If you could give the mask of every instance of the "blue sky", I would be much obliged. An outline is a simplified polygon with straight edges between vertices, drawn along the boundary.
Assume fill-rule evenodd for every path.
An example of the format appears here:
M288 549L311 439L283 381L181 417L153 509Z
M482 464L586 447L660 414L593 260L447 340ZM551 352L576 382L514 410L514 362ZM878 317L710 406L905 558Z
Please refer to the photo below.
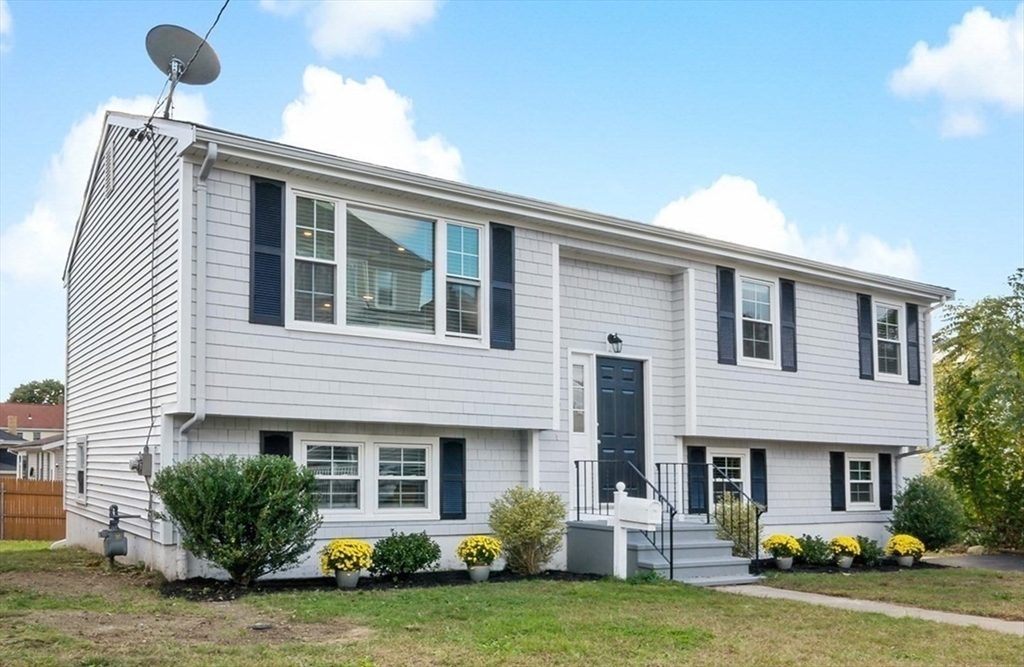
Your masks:
M953 287L966 300L1006 291L1006 276L1024 263L1024 14L1020 2L874 3L395 3L245 2L232 0L210 38L222 61L222 77L210 86L180 90L175 116L203 120L215 126L565 204ZM151 108L164 80L145 54L144 37L151 26L171 22L205 34L222 1L118 3L1 0L0 25L0 399L20 382L64 375L62 263L104 107Z

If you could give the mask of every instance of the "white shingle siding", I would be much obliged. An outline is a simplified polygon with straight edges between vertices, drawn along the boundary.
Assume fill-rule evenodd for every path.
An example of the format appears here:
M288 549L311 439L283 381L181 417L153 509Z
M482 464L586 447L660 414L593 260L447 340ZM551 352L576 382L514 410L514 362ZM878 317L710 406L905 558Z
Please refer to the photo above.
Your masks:
M111 126L106 145L114 144L115 185L109 197L102 179L93 182L73 264L67 280L68 318L66 465L71 472L76 471L76 438L88 435L86 486L88 505L78 503L74 475L70 473L65 491L67 511L105 523L109 504L118 504L122 513L145 514L148 497L144 478L128 471L128 460L140 451L148 438L155 449L160 437L160 406L176 400L178 163L173 139L158 134L156 243L153 255L153 207L154 163L152 143L128 137L128 128ZM128 523L140 530L149 525L134 519ZM153 399L150 403L150 364L153 368ZM155 266L155 284L151 290L151 266ZM155 339L151 321L151 302L155 317Z
M210 190L217 193L209 215L208 326L208 412L257 417L271 413L293 418L537 429L550 423L550 289L550 246L526 230L516 230L516 351L468 348L434 343L293 330L249 323L249 176L215 168L210 175Z
M717 288L715 266L699 265L696 270L697 368L697 434L705 436L861 444L914 446L926 445L927 431L926 386L927 374L923 372L921 385L859 379L857 312L856 293L797 281L796 286L796 324L798 367L797 373L717 363ZM922 369L930 367L930 361L922 357Z

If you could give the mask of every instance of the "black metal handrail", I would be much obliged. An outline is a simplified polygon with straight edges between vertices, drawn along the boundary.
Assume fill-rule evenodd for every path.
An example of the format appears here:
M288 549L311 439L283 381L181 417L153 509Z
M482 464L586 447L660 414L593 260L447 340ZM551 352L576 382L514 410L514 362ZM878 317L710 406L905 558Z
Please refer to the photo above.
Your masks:
M669 579L674 578L674 524L678 511L670 500L658 487L645 477L632 462L619 460L579 460L574 462L576 478L576 517L578 521L585 515L611 516L614 512L614 493L616 483L622 482L628 495L635 497L650 497L660 503L662 521L659 529L652 531L640 531L656 550L669 563Z
M704 516L708 524L714 515L717 528L734 542L734 550L751 559L758 572L760 567L760 519L766 508L752 499L745 491L713 463L672 463L656 463L658 486L687 514ZM714 491L716 484L721 485L721 491ZM712 493L708 497L710 478ZM753 527L751 527L751 512L753 516Z

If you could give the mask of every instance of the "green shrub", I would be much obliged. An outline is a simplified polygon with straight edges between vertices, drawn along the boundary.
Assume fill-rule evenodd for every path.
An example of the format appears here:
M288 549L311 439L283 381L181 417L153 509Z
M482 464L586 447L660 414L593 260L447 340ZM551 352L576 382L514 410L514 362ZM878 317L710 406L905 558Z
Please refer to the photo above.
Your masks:
M878 564L884 554L884 550L876 541L864 536L859 535L855 538L860 547L860 554L854 557L854 563L872 567Z
M908 481L904 489L894 497L894 508L892 518L886 529L893 534L907 534L915 536L923 542L927 550L934 551L957 543L963 538L965 518L962 505L952 486L947 480L931 475L924 475Z
M435 567L440 560L441 552L439 545L424 532L411 534L397 533L392 529L390 536L378 540L374 545L372 561L369 571L375 576L392 577L396 579L405 578L418 571Z
M719 539L733 541L733 556L754 559L758 551L758 547L761 541L760 528L757 523L757 506L742 499L730 493L724 493L715 505L714 513L717 530L716 534Z
M819 536L812 536L805 534L797 538L802 550L801 555L796 557L796 561L811 565L828 565L832 563L833 555L828 542Z
M489 520L490 526L495 535L502 543L509 568L518 574L539 574L561 546L565 528L566 505L558 493L541 491L520 487L515 487L505 491L499 498L492 502Z
M197 557L209 560L227 571L232 580L242 585L248 585L258 577L293 566L313 547L315 534L321 523L318 508L316 479L311 471L297 467L291 459L277 456L215 458L204 455L160 470L155 477L153 488L161 497L165 510L161 517L173 521L181 532L183 546Z

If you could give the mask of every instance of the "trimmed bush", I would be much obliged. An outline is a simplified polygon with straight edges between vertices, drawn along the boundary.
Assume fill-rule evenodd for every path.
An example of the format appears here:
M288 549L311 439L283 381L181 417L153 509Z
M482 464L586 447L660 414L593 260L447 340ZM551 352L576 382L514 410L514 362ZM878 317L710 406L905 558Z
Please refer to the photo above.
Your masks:
M927 550L934 551L957 543L963 538L965 519L963 507L952 486L947 480L931 475L924 475L908 481L904 489L894 497L894 512L886 530L893 534L907 534L915 536L923 542Z
M858 535L856 539L860 547L860 553L854 559L854 563L872 567L876 566L884 554L884 550L876 541L866 537Z
M716 534L719 539L733 541L733 556L754 559L758 551L757 546L761 540L760 528L757 524L757 507L751 503L730 493L724 493L715 505Z
M832 563L833 555L828 543L824 539L819 536L812 536L805 534L796 539L801 546L801 555L796 557L797 561L811 565L827 565Z
M390 536L381 539L376 542L373 549L372 562L368 570L375 576L391 577L397 579L403 579L418 571L435 567L441 558L441 550L438 544L428 536L426 532L408 534L395 532L392 528Z
M292 459L278 456L238 457L216 458L203 455L161 470L155 477L153 488L161 497L165 510L160 517L173 521L181 532L183 546L197 557L208 560L226 570L233 581L246 586L260 576L288 568L296 564L313 547L315 534L321 523L317 502L316 481L312 471L296 466Z
M518 486L507 490L491 504L489 522L492 530L503 546L509 568L519 574L539 574L561 546L565 528L566 505L557 493L539 491Z

